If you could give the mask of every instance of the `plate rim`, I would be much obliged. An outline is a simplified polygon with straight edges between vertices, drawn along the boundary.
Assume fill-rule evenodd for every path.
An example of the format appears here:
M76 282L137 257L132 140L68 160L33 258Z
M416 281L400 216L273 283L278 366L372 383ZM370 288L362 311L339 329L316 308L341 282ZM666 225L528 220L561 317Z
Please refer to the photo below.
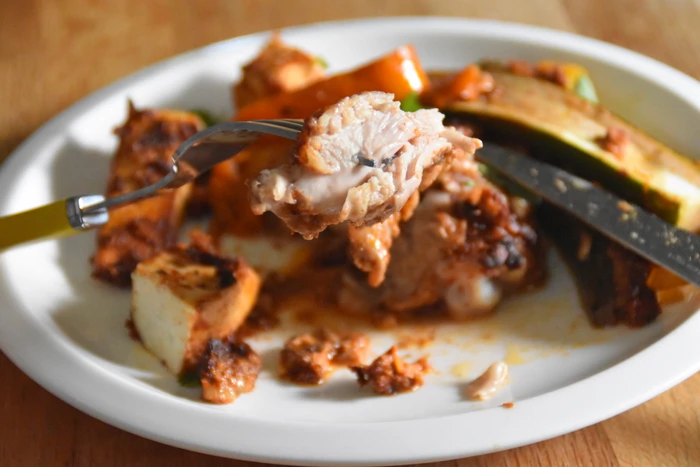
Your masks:
M694 329L700 329L700 316L696 312L668 334L639 352L609 368L570 385L516 404L513 410L491 409L469 413L395 422L378 422L370 424L330 425L336 431L323 442L318 436L309 447L317 450L299 454L304 444L284 442L268 448L267 454L249 434L252 448L233 450L183 437L185 433L172 426L170 412L154 424L144 426L133 422L145 416L126 419L126 412L110 410L90 399L77 398L56 373L36 358L42 352L26 352L9 331L12 322L45 339L46 344L55 347L56 355L73 357L84 374L105 373L99 384L107 384L106 389L131 392L146 405L153 399L166 410L178 410L196 420L220 423L230 417L229 413L202 406L193 406L170 394L156 396L128 387L135 384L103 369L95 362L76 354L76 349L63 348L56 335L45 337L42 325L28 322L36 318L20 311L14 316L6 310L0 316L0 347L10 360L32 379L65 402L102 421L145 438L194 451L246 460L294 465L392 465L397 463L438 461L493 452L533 443L592 425L640 404L681 382L700 369L700 358L683 349L694 340ZM677 95L700 112L700 82L662 63L633 51L595 39L557 30L501 21L440 17L407 16L322 22L282 29L288 35L311 33L315 30L361 27L417 27L421 30L432 27L461 27L475 34L489 29L492 36L512 40L518 39L552 48L555 39L560 50L591 56L600 61L615 63L615 68L621 68L652 81L667 91ZM86 96L45 123L14 150L0 167L0 181L10 179L28 164L22 155L29 153L65 122L89 109L99 102L150 75L202 55L245 46L246 42L259 41L271 32L266 31L221 41L156 62ZM497 445L466 448L464 441L452 434L441 433L441 443L431 442L432 453L419 452L423 444L414 441L416 432L431 433L448 423L464 436L469 429L460 422L467 420L483 427L503 428L503 442ZM536 419L543 405L569 409L568 416L577 422L568 422L561 418L527 437L513 435L516 425L523 429L522 419ZM384 429L390 429L395 438L410 439L415 446L400 451L396 440L380 445L375 443L369 453L335 444L331 438L361 436L368 440L380 437ZM593 386L609 387L611 381L617 383L603 409L593 410L571 404L572 395L586 393L585 388ZM253 421L250 429L259 435L265 435L271 424L280 438L293 434L296 429L322 426L327 431L326 423ZM1 301L11 309L14 298L12 289L4 278L0 276ZM658 365L650 375L648 362L665 355L677 356ZM0 182L0 212L4 206L6 189ZM616 376L619 372L628 376L621 381ZM645 66L653 70L642 73L638 70ZM694 89L696 98L690 93L681 90ZM647 381L650 376L656 376L654 384ZM355 429L362 425L362 433Z

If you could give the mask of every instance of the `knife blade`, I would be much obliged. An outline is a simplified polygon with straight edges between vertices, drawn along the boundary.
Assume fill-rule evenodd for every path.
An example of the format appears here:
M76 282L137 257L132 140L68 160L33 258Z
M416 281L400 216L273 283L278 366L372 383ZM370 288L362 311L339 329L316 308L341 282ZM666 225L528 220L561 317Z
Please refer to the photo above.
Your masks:
M593 228L652 262L664 267L689 282L700 287L700 236L677 228L658 217L577 176L517 152L486 141L484 147L477 151L477 159L510 180L538 195L546 201L571 213Z

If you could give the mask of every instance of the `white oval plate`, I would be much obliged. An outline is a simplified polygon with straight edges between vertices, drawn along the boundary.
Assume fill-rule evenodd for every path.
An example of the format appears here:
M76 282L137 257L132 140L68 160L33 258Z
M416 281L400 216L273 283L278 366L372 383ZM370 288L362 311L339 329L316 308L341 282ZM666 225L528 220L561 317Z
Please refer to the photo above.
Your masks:
M358 465L421 462L475 455L533 443L593 424L641 403L682 381L700 368L700 355L693 351L700 331L697 300L666 312L656 324L640 330L591 330L579 309L570 279L556 258L552 258L553 282L542 292L507 303L494 318L481 322L440 327L436 344L427 350L439 372L420 391L391 398L372 397L356 388L348 373L339 373L323 388L296 388L279 383L270 372L282 337L278 333L253 341L267 364L255 391L229 406L210 406L196 401L196 391L180 388L155 360L128 338L124 326L130 295L90 280L88 262L93 247L94 235L85 235L21 247L0 255L0 346L19 367L50 392L91 415L133 433L176 446L229 457L292 464ZM700 118L700 84L660 63L615 46L569 34L504 23L434 18L400 18L322 24L286 30L285 39L329 60L333 71L354 67L409 41L416 46L426 68L457 68L482 57L571 60L590 68L603 103L680 151L693 155ZM254 56L267 36L260 34L219 43L152 66L84 99L49 122L21 146L3 166L0 175L0 212L6 214L70 195L102 191L116 140L111 130L125 118L127 96L139 106L205 108L225 115L229 113L229 84L238 78L240 65ZM479 404L462 400L460 388L498 357L512 362L512 382L494 401ZM377 334L373 343L377 352L387 348L393 336ZM506 410L499 404L515 400L515 408Z

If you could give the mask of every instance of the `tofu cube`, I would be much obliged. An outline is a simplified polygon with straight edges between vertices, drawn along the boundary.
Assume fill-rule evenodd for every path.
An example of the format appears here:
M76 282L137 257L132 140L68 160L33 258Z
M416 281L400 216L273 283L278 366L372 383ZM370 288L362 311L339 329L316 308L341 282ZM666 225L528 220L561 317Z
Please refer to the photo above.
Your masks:
M261 281L258 275L243 259L222 257L209 250L199 248L196 243L191 246L180 245L162 252L150 259L139 263L132 275L133 288L131 309L132 321L146 349L160 359L170 372L176 375L195 367L204 353L210 339L223 339L235 332L244 321L256 302Z

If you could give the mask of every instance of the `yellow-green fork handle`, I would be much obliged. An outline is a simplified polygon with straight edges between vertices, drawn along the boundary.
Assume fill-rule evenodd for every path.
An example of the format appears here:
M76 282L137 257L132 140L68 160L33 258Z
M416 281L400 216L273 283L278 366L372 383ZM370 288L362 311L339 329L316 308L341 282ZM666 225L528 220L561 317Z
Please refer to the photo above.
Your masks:
M92 223L86 222L80 211L81 207L96 202L104 198L100 196L84 196L68 198L26 211L6 216L0 218L0 251L4 250L17 245L41 239L66 236L79 233L102 224L108 219L105 211L98 219L92 219Z

